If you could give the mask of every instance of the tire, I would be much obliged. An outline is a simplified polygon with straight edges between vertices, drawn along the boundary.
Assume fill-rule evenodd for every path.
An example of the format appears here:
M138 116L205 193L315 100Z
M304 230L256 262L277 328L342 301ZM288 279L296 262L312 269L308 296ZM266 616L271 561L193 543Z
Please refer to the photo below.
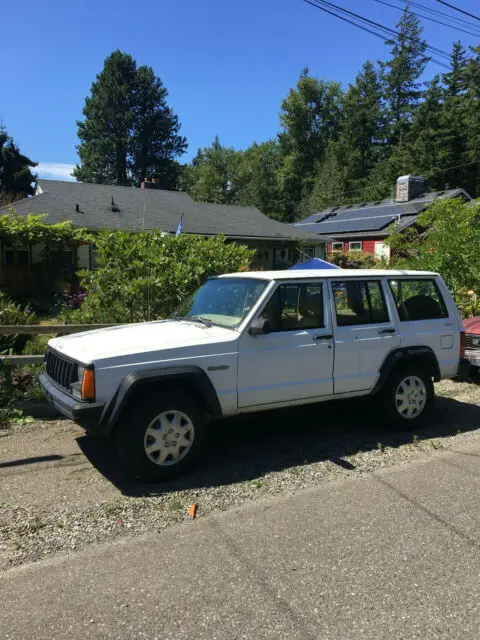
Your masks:
M173 392L149 399L142 396L138 401L138 405L131 407L120 424L115 434L118 456L124 467L137 478L146 481L162 481L172 479L184 473L198 463L206 448L207 430L207 422L205 413L197 401L187 393Z
M434 387L432 377L423 370L414 366L398 368L392 372L383 390L381 406L382 412L381 418L388 428L394 430L412 430L421 426L427 421L432 411L434 400Z

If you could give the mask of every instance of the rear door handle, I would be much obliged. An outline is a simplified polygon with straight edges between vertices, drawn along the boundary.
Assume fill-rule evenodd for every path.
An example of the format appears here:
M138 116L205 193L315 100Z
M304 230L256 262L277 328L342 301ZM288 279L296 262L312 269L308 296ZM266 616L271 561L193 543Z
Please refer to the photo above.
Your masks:
M322 335L324 334L320 335L313 336L313 340L329 340L333 338L333 335Z
M379 336L380 335L385 334L392 334L396 333L396 329L394 328L390 328L386 329L383 329L378 331Z

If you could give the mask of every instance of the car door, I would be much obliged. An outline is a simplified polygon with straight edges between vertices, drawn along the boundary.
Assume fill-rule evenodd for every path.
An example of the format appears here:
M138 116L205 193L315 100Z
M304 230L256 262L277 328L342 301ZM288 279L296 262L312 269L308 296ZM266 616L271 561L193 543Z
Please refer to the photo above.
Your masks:
M239 340L238 381L238 408L277 404L332 395L333 391L333 341L331 319L327 303L328 289L322 281L301 282L296 281L279 284L257 316L268 322L269 332L259 335L251 335L247 329Z
M342 394L369 390L374 386L381 366L389 352L400 345L396 316L391 299L386 296L385 284L381 278L355 279L332 279L330 283L332 300L335 343L334 394Z

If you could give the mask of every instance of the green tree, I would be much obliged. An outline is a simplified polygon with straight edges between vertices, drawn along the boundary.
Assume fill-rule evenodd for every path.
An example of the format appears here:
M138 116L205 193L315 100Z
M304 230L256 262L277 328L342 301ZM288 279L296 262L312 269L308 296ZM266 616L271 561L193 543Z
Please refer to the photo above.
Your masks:
M13 138L9 136L3 125L0 129L0 200L3 205L28 196L33 194L35 190L33 184L37 177L31 173L31 169L37 166L37 164L21 153Z
M284 208L278 177L279 171L282 164L282 156L279 144L274 139L260 144L255 143L246 149L242 157L239 167L239 204L256 207L266 214L278 219L282 219Z
M426 54L427 43L422 39L422 29L419 19L406 8L397 26L398 37L387 42L391 47L391 57L387 62L381 63L384 86L384 96L388 108L389 126L389 133L388 140L390 145L396 145L408 129L411 123L415 112L423 96L421 78L429 58Z
M289 221L294 219L298 205L302 197L308 197L313 187L315 170L318 162L322 160L329 140L335 139L339 136L342 99L343 95L339 83L314 78L309 75L308 69L304 69L295 89L291 89L287 97L282 101L280 119L282 129L279 135L279 142L284 158L279 177L285 204L285 217Z
M190 165L184 167L183 182L184 189L191 195L194 200L224 204L238 204L240 187L240 167L242 153L236 151L231 147L224 147L217 136L211 145L199 150Z
M175 159L186 150L186 139L179 135L180 125L177 117L167 105L166 100L168 92L151 68L145 66L137 67L135 60L129 55L117 50L106 58L103 69L91 87L91 94L86 98L83 113L86 119L77 122L80 143L77 147L81 162L75 169L73 175L79 180L86 182L126 185L139 183L149 173L157 174L162 187L174 188L179 170Z
M453 292L458 303L462 306L469 291L480 296L480 204L463 203L461 199L457 198L453 200L439 200L418 217L416 225L401 233L395 232L388 241L393 250L393 267L440 272Z
M373 168L385 156L386 119L382 103L382 89L379 76L373 64L368 60L358 75L354 84L350 85L343 102L341 124L341 138L345 146L348 165L348 175L350 180L359 181L367 177Z

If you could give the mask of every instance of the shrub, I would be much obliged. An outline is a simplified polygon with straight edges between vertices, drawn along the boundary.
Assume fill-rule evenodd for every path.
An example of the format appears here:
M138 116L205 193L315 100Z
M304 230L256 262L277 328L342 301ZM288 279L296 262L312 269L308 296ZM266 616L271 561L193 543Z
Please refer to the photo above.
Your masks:
M181 301L209 277L223 273L247 270L254 254L246 247L227 242L223 237L205 238L183 234L176 236L163 235L159 232L146 232L130 233L117 231L100 233L96 241L98 270L80 272L81 287L87 294L78 310L64 310L68 322L91 323L107 323L138 322L162 318L170 314Z
M3 292L0 292L0 325L29 325L38 324L38 320L36 316L29 307L23 308L9 299ZM22 352L30 337L29 335L0 335L0 354L13 353L17 354Z
M361 251L354 251L350 252L346 251L347 252L335 252L328 254L327 259L330 262L344 269L359 269L378 268L382 266L372 255Z
M451 290L463 315L474 315L480 312L478 301L480 297L480 203L463 203L460 198L448 201L438 200L418 217L416 225L401 233L394 233L389 239L389 243L392 247L394 259L393 268L415 269L439 272Z

